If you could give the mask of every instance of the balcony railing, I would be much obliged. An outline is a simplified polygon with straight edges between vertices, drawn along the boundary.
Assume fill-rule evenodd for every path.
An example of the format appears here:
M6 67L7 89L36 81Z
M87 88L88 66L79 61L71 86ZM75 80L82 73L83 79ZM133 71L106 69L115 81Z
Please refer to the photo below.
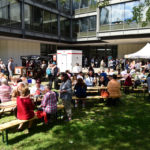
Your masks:
M124 30L137 29L146 28L150 28L150 22L147 23L147 25L143 26L143 23L139 23L137 24L136 22L128 23L124 23L126 22L117 24L108 25L110 24L104 25L100 25L100 32L109 31L115 31L119 30L117 31Z
M90 31L86 32L83 32L73 33L73 37L76 38L81 38L88 37L92 37L96 36L96 31Z
M82 8L74 10L74 14L76 15L81 14L92 12L96 12L96 8L97 8L94 4L93 6L85 7L87 8Z

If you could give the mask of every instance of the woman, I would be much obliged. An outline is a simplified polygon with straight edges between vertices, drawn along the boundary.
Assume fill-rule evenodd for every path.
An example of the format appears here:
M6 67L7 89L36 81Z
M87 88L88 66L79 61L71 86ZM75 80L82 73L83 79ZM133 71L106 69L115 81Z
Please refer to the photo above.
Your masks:
M121 91L120 90L121 86L119 82L117 80L117 76L115 75L114 74L108 83L107 88L108 94L109 92L109 97L107 103L109 105L115 105L117 101L118 101L121 96Z
M11 91L11 89L9 85L8 87L8 83L7 79L3 79L1 80L0 93L0 103L5 102L11 101L11 95L10 97Z
M72 114L71 107L72 93L72 86L71 81L66 73L62 73L61 76L62 84L60 86L60 98L62 99L65 109L68 119L69 122L71 119Z
M77 81L77 75L74 75L72 78L72 86L74 87L76 85Z
M77 81L77 83L74 88L74 92L76 96L76 97L81 98L85 98L87 96L86 89L87 91L87 87L82 78L79 78ZM78 101L75 100L75 107L79 106L78 105ZM83 100L82 103L82 107L85 107L85 104Z
M31 99L30 98L29 93L30 95L30 92L28 88L21 86L22 87L18 87L18 89L20 94L21 95L17 97L17 118L20 120L28 120L34 117L34 105ZM19 124L21 125L19 126L18 131L22 131L23 124ZM32 123L33 122L29 122L29 124L28 129L30 130Z

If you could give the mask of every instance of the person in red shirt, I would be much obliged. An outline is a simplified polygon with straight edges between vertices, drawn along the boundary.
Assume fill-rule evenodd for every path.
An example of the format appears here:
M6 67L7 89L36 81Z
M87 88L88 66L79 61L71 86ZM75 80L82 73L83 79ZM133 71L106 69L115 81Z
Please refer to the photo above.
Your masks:
M24 87L25 88L22 88L19 90L20 94L21 95L17 97L17 118L20 120L28 120L34 117L34 105L31 99L30 98L29 93L30 95L30 92L28 88ZM19 126L18 131L22 131L23 124L19 124L21 125ZM30 129L32 124L32 122L29 122L29 124L28 128Z

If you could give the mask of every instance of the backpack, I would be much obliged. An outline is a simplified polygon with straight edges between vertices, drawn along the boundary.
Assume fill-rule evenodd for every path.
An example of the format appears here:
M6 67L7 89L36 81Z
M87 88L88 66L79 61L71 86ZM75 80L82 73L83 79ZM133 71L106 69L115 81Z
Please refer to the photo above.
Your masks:
M46 74L49 75L51 75L51 69L49 68L46 69Z

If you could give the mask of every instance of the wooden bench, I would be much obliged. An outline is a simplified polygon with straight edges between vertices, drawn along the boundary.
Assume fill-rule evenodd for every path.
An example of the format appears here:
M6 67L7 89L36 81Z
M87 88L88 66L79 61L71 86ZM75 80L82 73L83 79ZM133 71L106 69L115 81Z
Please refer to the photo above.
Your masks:
M2 142L8 144L8 129L9 129L16 126L21 124L24 123L35 120L36 119L38 119L36 116L35 117L29 120L20 120L16 119L18 120L13 120L11 121L0 125L0 131L2 131Z
M8 129L9 129L16 126L21 124L24 123L35 120L36 119L38 119L36 115L35 117L29 120L20 120L16 119L18 120L13 120L11 121L0 125L0 131L2 131L2 139L3 143L9 144L8 143ZM57 105L57 112L60 111L60 112L64 109L64 105Z

